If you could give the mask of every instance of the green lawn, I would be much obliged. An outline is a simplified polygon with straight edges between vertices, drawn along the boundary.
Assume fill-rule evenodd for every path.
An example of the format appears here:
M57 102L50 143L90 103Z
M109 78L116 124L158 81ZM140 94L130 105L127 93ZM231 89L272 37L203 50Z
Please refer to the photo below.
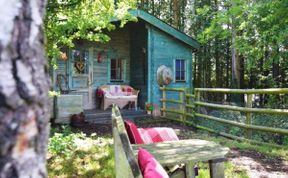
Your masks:
M88 178L92 177L103 178L114 178L114 168L113 141L111 137L100 137L95 134L89 136L82 133L74 133L67 127L59 129L53 129L49 142L48 165L48 171L49 177L65 178L78 177ZM288 159L288 150L284 150L280 149L262 146L252 145L248 143L241 143L220 137L214 137L205 133L196 134L192 132L185 132L187 137L204 139L214 141L231 148L236 148L240 150L253 150L264 154L272 158L275 157L280 157ZM229 162L225 162L225 175L229 178L246 178L248 177L245 171ZM199 163L199 178L204 178L209 177L209 171L207 163Z

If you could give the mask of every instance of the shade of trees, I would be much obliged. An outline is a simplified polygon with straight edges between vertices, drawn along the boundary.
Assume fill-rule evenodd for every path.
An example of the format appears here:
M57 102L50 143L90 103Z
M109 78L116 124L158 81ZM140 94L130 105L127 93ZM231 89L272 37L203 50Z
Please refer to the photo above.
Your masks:
M132 0L117 0L119 1L110 0L48 0L47 9L47 14L45 20L45 33L47 41L45 47L51 64L55 65L55 61L60 55L64 48L73 48L76 40L81 39L98 42L106 42L110 40L109 36L106 35L105 31L115 30L115 19L119 19L121 23L120 26L123 26L128 20L132 20L134 18L128 13L128 9L136 7L136 1Z
M284 87L288 87L288 59L288 27L287 23L288 19L288 1L278 0L269 1L263 0L258 1L250 0L183 0L177 1L169 0L147 1L142 7L178 29L182 30L198 40L202 43L202 48L195 54L196 58L194 64L194 86L201 87L253 88Z

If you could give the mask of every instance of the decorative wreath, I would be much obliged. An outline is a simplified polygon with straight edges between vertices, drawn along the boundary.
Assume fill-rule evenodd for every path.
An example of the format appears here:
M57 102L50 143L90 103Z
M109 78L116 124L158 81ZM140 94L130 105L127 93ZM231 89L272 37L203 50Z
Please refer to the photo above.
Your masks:
M102 63L104 59L105 55L105 51L101 51L98 53L97 60L98 63Z

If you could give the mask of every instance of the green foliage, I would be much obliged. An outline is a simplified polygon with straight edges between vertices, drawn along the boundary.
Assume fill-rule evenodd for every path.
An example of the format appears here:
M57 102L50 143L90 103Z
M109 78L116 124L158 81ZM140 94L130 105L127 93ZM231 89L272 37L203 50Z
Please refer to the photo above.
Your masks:
M218 132L224 132L235 135L239 136L243 136L244 132L244 130L240 128L226 125L218 122L204 119L198 117L196 123L203 126L210 128ZM245 119L245 116L241 115L241 113L240 112L228 111L218 111L214 110L210 112L209 115L220 118L237 122L244 123Z
M113 23L113 20L120 20L120 26L122 26L129 20L135 19L128 13L128 9L135 7L135 1L131 0L127 1L121 0L114 4L114 0L48 0L46 17L45 20L46 50L47 54L50 59L50 64L55 67L55 61L61 54L60 50L64 48L73 48L74 46L75 40L83 39L85 40L99 42L106 42L110 40L109 36L106 35L105 30L111 31L115 29L115 23Z
M107 178L114 177L114 158L112 146L112 139L110 138L97 137L96 133L89 136L83 133L73 133L69 127L63 127L59 129L52 129L51 136L49 140L48 149L48 171L49 177L60 177L64 178L77 177L88 177L86 178L95 177L100 177Z
M229 162L225 162L225 177L228 178L249 178L249 177L244 169ZM196 178L205 178L210 177L209 166L209 164L207 163L199 163L199 176Z

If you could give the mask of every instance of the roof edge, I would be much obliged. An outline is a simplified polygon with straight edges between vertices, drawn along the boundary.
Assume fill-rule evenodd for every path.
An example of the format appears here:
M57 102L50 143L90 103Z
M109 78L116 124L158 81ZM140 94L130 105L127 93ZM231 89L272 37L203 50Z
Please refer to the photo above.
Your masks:
M142 10L137 9L135 10L129 10L129 12L130 14L142 19L147 22L151 24L161 30L167 33L181 41L196 49L199 49L201 45L200 44L199 42L186 34L180 31L169 25L160 19Z

